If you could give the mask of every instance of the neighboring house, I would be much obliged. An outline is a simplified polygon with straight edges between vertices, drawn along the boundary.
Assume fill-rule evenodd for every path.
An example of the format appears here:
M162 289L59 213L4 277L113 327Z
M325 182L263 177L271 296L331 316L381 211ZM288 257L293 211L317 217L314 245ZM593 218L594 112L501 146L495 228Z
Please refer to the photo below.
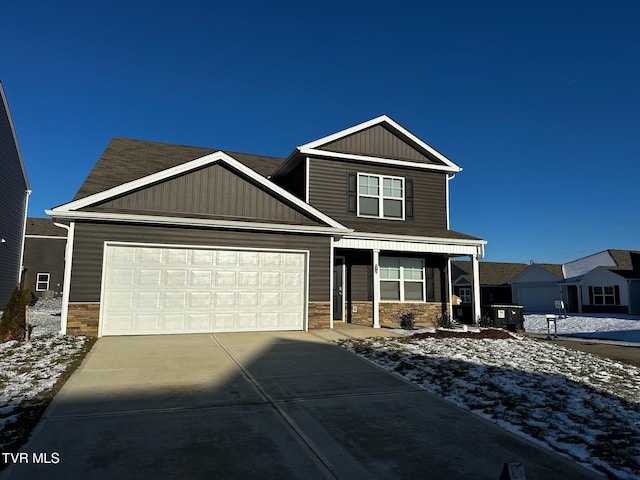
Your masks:
M561 299L561 295L559 283L563 280L562 265L552 264L539 264L533 263L525 268L524 270L509 281L512 289L512 298L514 303L524 307L524 311L528 313L539 312L555 312L555 301Z
M450 309L449 258L467 256L472 265L474 311L479 315L478 260L483 256L485 241L449 229L449 181L462 169L388 117L382 116L296 148L286 159L119 138L113 139L72 201L46 212L57 221L69 222L69 243L65 269L62 328L69 333L109 335L274 330L301 330L333 327L334 322L345 321L379 327L381 323L397 323L397 313L412 310L425 320Z
M480 301L482 306L497 305L507 305L513 303L512 292L510 280L527 268L527 264L519 263L497 262L484 262L479 262ZM460 306L453 309L455 318L467 322L472 321L470 309L472 287L471 262L457 260L452 262L452 285L454 294L460 302Z
M0 218L0 311L4 307L14 287L19 283L21 276L23 248L26 215L30 188L15 130L2 84L0 82L0 205L2 205L2 214Z
M495 262L484 262L479 262L479 274L481 297L481 305L502 304L510 304L513 302L510 281L527 268L527 264L521 263ZM467 261L459 261L457 260L452 262L452 278L453 292L461 301L461 303L471 303L471 263Z
M560 285L563 299L566 303L568 312L640 314L640 251L610 249L569 262L563 265L565 279Z
M63 228L56 226L51 219L43 218L27 218L24 251L24 267L23 278L24 284L32 289L34 295L38 297L46 297L61 296L63 289L64 263L67 231Z

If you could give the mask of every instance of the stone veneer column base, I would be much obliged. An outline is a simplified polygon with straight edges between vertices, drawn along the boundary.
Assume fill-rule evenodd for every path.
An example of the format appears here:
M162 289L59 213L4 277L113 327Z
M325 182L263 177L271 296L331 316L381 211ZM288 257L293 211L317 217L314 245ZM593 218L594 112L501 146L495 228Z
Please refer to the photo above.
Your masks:
M98 333L100 303L68 303L66 335L81 335L97 337Z
M373 325L372 313L373 311L373 303L369 301L370 302L351 302L351 304L346 307L351 310L347 314L352 324L371 326ZM354 307L356 311L354 313Z
M330 329L330 319L331 307L330 302L308 302L308 330L317 329Z

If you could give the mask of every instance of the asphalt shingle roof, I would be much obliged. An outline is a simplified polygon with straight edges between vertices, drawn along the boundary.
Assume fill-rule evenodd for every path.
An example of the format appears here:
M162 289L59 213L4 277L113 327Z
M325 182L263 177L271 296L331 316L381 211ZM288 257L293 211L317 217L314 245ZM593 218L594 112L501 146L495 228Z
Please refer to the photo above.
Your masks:
M188 162L221 150L206 148L171 144L115 137L107 147L74 197L73 201L109 189ZM271 174L285 159L279 158L224 151L229 155L265 177Z

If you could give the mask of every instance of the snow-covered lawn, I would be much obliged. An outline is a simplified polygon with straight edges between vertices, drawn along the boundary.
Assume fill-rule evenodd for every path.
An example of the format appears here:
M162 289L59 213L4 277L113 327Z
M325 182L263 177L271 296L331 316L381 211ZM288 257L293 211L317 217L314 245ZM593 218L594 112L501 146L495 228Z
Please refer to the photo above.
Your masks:
M571 314L566 318L557 318L557 335L573 336L582 338L601 339L629 342L640 343L640 316L618 315L614 317L604 314ZM525 315L525 331L532 333L547 333L547 323L545 315Z
M58 380L74 362L85 353L85 346L90 339L84 337L59 335L61 304L60 299L38 300L30 310L31 338L29 342L12 341L0 344L0 451L13 451L14 443L24 438L52 397Z
M440 338L421 338L417 335L398 338L374 338L340 341L342 346L386 369L393 371L428 390L509 430L602 471L615 478L640 479L640 368L555 345L550 342L517 336L510 339ZM584 332L583 326L575 326L576 332ZM568 330L572 329L568 319L564 326ZM543 315L544 327L543 334L548 330ZM535 324L526 321L530 328Z

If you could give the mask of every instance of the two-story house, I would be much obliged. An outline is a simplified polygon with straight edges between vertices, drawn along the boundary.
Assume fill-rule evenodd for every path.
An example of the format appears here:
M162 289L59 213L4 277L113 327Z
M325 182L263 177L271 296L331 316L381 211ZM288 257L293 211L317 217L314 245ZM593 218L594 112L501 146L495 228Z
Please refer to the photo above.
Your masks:
M412 310L425 320L450 309L450 258L464 256L471 260L473 306L479 314L478 260L483 256L485 241L449 229L449 181L462 169L388 117L382 116L296 148L286 159L127 139L113 138L72 201L46 212L55 219L69 223L63 301L63 332L108 335L311 329L332 328L335 322L354 322L378 327L383 323L397 324L397 313Z
M21 278L25 225L30 188L16 133L3 87L0 82L0 204L2 208L2 213L0 217L0 311L4 307L13 289L19 282Z

